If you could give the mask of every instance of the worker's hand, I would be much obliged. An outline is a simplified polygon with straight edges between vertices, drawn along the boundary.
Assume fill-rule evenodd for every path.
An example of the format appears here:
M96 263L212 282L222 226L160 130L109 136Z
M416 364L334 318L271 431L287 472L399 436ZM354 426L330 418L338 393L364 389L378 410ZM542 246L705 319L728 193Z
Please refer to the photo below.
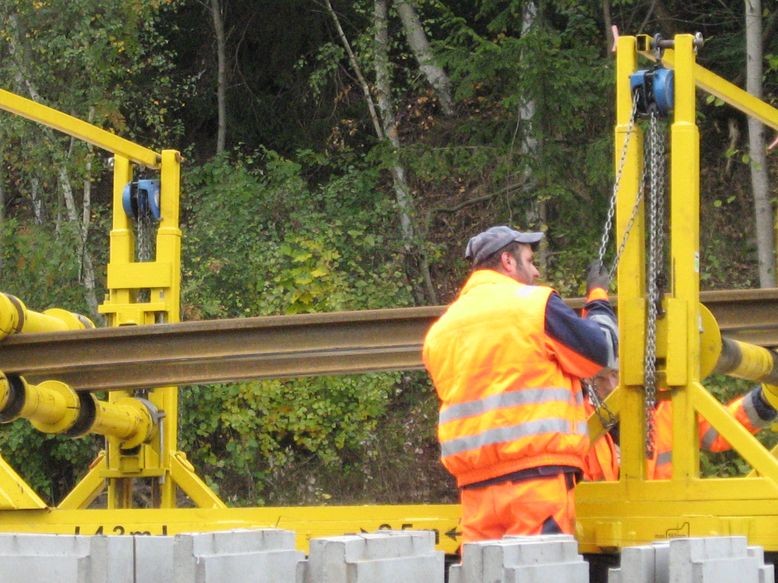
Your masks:
M600 288L607 291L609 287L610 279L608 271L605 267L599 260L596 260L590 264L587 279L587 297L593 289Z

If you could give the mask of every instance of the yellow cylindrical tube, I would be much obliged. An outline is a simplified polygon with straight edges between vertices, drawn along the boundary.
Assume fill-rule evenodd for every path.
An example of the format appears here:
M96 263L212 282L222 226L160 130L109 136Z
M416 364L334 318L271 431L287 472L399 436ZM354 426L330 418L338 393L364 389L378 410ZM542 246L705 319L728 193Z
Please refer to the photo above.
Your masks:
M28 309L22 301L12 295L0 293L0 339L15 333L34 333L51 332L89 328L95 328L93 322L84 316L56 308L52 308L40 313Z
M9 335L20 332L24 319L24 312L26 309L21 301L14 297L9 295L0 293L0 339L4 338Z
M48 433L63 433L72 427L79 417L80 405L77 393L67 385L59 381L49 380L36 385L25 384L25 400L20 412L19 416L29 419L31 424L38 430Z
M727 338L723 338L722 352L713 372L763 383L778 384L778 359L773 351L763 347Z
M118 438L121 442L123 449L130 449L151 440L155 427L155 422L147 406L142 401L129 397L113 402L95 401L95 410L94 421L89 430L90 432Z
M35 428L45 433L62 433L75 437L90 433L119 438L122 449L130 449L150 441L154 435L158 420L154 405L142 400L130 397L113 402L98 401L89 393L78 393L62 382L49 380L36 385L29 384L21 377L14 375L7 377L0 371L0 422L7 423L19 418L27 418Z

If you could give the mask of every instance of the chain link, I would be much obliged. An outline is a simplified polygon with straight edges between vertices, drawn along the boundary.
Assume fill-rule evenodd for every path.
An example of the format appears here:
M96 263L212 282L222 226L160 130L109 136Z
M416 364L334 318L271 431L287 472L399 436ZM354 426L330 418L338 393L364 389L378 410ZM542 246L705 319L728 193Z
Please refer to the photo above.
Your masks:
M604 429L608 431L618 423L618 417L609 408L605 402L600 396L595 387L592 379L583 379L582 384L588 396L598 418Z
M153 260L156 228L156 224L150 214L142 214L135 222L135 226L136 254L138 262L148 262ZM150 291L147 289L142 289L137 291L136 302L146 302L150 301Z
M646 342L644 368L645 451L647 457L653 457L655 448L655 414L657 385L656 364L656 326L660 300L659 273L663 263L663 247L665 179L665 152L656 111L652 110L649 115L648 149L649 153L648 162L649 189L648 200L648 215L649 237L648 248Z
M636 91L633 96L632 108L624 142L614 182L605 223L598 253L598 260L601 265L604 265L604 258L611 232L616 206L617 195L623 172L626 160L629 144L636 120L637 116L638 94ZM615 263L609 273L612 275Z

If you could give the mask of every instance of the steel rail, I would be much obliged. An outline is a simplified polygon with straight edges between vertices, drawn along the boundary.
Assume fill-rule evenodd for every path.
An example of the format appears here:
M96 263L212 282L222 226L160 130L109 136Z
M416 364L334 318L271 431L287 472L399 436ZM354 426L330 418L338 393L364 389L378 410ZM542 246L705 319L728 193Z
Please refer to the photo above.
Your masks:
M59 380L80 391L139 389L182 384L226 382L286 377L347 374L422 368L421 347L426 330L442 312L443 306L261 317L108 328L10 336L0 344L0 372L24 375L28 381ZM778 347L778 289L766 290L734 290L702 293L702 300L712 312L725 336L771 348ZM575 308L582 307L581 298L568 302Z

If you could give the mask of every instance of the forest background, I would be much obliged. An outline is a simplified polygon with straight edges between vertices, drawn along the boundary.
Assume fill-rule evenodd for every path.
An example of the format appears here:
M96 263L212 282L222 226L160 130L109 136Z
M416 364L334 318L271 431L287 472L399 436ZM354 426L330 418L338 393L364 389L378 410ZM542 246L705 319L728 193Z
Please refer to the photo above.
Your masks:
M702 33L706 41L697 58L702 65L774 103L778 84L778 42L776 1L672 0L6 0L0 4L0 86L86 120L153 149L182 151L183 318L189 320L442 304L451 301L469 269L462 252L468 237L495 223L547 231L539 259L543 279L567 297L583 295L585 267L597 254L613 182L614 65L611 25L628 34ZM229 502L238 505L452 501L457 493L439 463L435 432L437 401L424 373L396 373L187 387L180 392L180 444L207 483ZM0 116L0 288L38 311L55 306L87 314L100 326L97 308L104 294L111 210L110 159L102 152L9 114ZM724 104L698 92L702 169L702 285L704 289L775 287L773 220L778 163L765 146L773 137ZM73 486L103 443L94 436L76 440L37 433L23 420L0 428L1 453L44 498L55 503ZM731 453L705 457L705 472L727 475L742 470L742 461ZM714 378L710 389L724 400L746 386Z

